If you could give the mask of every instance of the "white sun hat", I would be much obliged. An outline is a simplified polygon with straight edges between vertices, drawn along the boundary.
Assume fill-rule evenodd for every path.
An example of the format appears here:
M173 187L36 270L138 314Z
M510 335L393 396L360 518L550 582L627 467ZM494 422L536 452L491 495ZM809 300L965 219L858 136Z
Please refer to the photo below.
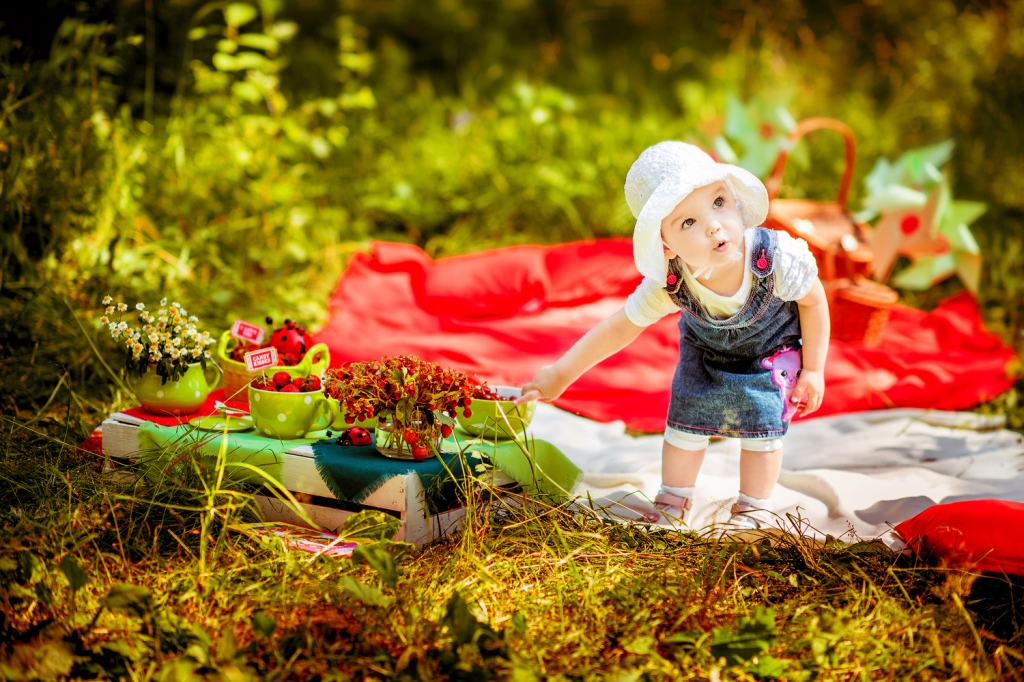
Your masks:
M634 258L636 266L642 275L662 282L667 278L668 264L662 247L661 221L684 199L694 190L717 181L725 181L737 202L745 229L761 225L767 215L768 199L766 188L756 176L737 166L717 162L697 146L677 141L665 141L650 147L640 154L627 173L624 190L629 207L636 220L633 237Z

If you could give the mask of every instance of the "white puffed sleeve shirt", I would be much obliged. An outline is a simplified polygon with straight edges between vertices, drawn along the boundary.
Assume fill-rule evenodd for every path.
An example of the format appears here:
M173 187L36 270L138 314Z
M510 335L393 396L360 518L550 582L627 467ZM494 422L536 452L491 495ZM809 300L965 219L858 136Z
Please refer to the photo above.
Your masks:
M809 293L818 274L816 262L804 240L779 230L774 269L775 285L775 296L785 301L797 301ZM643 327L650 326L665 316L678 311L679 307L671 300L663 282L645 278L627 299L625 309L626 316L633 324ZM749 295L753 280L753 273L749 266L745 270L743 283L738 291L730 296L723 296L708 289L690 274L688 268L683 268L684 282L709 314L719 319L725 319L739 312ZM749 264L749 255L756 227L744 232L745 259Z

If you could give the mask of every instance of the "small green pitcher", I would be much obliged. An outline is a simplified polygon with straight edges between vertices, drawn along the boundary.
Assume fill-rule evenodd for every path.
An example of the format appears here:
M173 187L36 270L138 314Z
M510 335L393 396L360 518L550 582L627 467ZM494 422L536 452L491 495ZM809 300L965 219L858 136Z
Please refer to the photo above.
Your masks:
M134 378L129 377L129 385L144 409L155 414L175 416L187 415L195 412L203 405L212 389L219 383L221 370L214 362L208 362L206 370L215 370L217 374L209 382L206 373L200 363L192 363L178 380L163 382L163 378L157 375L152 367L142 377Z

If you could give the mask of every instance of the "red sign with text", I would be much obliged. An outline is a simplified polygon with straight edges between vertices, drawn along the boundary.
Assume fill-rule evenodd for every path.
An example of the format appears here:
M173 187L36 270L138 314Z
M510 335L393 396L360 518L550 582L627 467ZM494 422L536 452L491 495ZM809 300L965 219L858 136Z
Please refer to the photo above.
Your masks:
M233 323L230 332L231 336L247 342L252 343L257 345L261 343L265 334L265 328L261 326L252 324L240 319L236 319Z
M249 372L254 372L269 367L277 365L277 349L273 347L269 347L245 353L244 360L246 367Z

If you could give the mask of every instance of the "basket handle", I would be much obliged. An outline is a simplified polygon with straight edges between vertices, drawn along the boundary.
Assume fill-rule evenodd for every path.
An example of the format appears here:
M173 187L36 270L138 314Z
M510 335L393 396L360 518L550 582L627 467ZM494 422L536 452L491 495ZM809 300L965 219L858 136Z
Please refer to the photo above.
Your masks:
M838 132L843 136L845 145L846 163L838 190L837 203L845 211L849 190L852 183L856 152L855 140L853 132L845 123L835 119L824 117L814 117L800 121L796 127L787 137L789 144L783 147L765 184L768 192L769 200L773 200L777 197L780 190L782 177L790 151L797 141L807 133L813 131L823 129L830 129Z

